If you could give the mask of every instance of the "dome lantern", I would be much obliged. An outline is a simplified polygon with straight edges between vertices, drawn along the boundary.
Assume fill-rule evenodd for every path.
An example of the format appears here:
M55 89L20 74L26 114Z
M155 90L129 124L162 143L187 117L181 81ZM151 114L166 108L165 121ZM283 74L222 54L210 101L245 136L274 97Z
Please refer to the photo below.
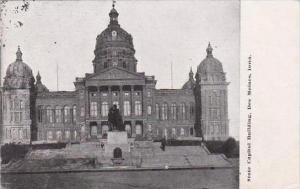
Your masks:
M118 25L118 16L119 14L115 8L115 1L113 1L112 8L109 14L110 18L110 24L114 24Z
M213 49L211 46L210 41L206 50L207 54L207 57L213 57L212 53Z
M16 61L22 61L22 53L20 49L20 46L18 46L18 49L16 53Z

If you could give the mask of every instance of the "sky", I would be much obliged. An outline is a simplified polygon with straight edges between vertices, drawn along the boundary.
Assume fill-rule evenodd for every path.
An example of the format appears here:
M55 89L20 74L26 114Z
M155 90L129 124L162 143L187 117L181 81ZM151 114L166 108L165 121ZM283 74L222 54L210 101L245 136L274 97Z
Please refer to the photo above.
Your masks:
M228 90L228 100L230 135L238 139L239 134L239 109L240 37L240 1L216 1L210 0L204 1L179 1L144 1L126 0L116 2L116 9L119 13L119 22L122 28L132 35L138 63L137 71L144 72L148 75L154 75L157 81L156 88L171 88L171 62L173 66L173 88L180 88L187 81L190 68L195 72L200 62L205 58L208 42L212 43L214 57L221 61L229 83ZM23 61L31 67L35 76L39 70L43 83L51 90L57 90L57 65L58 67L58 90L74 90L75 77L82 77L87 73L93 73L92 61L94 57L93 53L96 42L96 38L107 26L109 22L108 14L112 6L112 1L107 1L30 1L28 10L15 13L15 7L22 5L21 1L7 2L2 17L3 21L2 54L1 58L2 66L2 81L7 66L15 60L15 53L19 44L23 53Z

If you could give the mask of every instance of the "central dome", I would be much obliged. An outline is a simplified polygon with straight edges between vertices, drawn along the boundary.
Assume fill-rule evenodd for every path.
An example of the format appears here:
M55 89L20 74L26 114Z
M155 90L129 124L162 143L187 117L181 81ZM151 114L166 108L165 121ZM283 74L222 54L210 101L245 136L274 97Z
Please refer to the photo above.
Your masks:
M16 61L10 64L7 69L5 78L4 79L4 88L9 89L24 89L31 88L31 87L34 82L34 78L32 73L32 69L25 63L22 60L22 53L19 47L18 50L16 53Z
M105 69L110 67L115 66L121 67L129 71L136 72L136 64L137 60L134 56L135 52L133 44L132 36L127 32L121 28L118 22L118 17L119 13L115 10L114 5L109 14L110 18L110 22L108 26L105 30L101 32L101 34L97 36L95 49L94 51L95 57L93 61L94 69L94 73L100 72Z

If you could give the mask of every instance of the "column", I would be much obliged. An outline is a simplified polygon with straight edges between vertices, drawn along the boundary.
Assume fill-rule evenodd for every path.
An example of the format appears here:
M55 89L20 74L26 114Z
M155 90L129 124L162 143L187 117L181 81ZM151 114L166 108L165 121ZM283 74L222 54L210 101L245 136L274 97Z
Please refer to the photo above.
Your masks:
M100 118L101 116L101 99L100 86L97 86L97 98L98 96L97 105L97 117Z
M120 113L123 117L124 113L123 110L124 112L123 100L123 86L121 86L123 85L119 86L120 91L119 98L119 107Z
M112 104L112 97L111 86L107 86L108 88L108 106L110 107Z
M131 105L130 109L131 107L131 113L130 111L132 117L134 114L134 104L133 100L134 92L134 87L132 84L131 88L130 99L130 107Z

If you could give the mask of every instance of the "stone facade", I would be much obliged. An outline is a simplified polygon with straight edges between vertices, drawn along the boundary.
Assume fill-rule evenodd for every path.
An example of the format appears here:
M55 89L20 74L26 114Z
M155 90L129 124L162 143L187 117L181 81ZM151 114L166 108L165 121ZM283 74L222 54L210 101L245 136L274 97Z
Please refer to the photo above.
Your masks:
M85 73L85 77L75 78L75 91L49 91L41 80L41 76L38 72L34 89L34 100L33 122L37 127L36 138L41 141L61 141L68 142L83 141L95 138L105 138L109 128L107 119L109 109L114 103L118 106L123 117L125 128L130 138L146 138L159 139L164 137L168 139L195 136L194 124L195 120L195 103L194 90L195 82L192 70L187 74L189 79L181 89L156 89L156 81L154 76L148 76L136 70L137 61L131 35L121 28L118 22L118 13L113 6L109 14L110 22L108 26L97 38L94 52L95 56L93 61L94 73ZM228 136L227 84L221 63L212 56L212 47L207 48L207 57L200 64L196 72L201 78L201 96L202 106L201 126L206 140L225 140ZM14 94L8 90L4 91L3 98L13 98L8 96ZM28 128L31 120L27 121L23 128ZM4 116L9 117L8 111ZM8 124L8 118L4 118Z

